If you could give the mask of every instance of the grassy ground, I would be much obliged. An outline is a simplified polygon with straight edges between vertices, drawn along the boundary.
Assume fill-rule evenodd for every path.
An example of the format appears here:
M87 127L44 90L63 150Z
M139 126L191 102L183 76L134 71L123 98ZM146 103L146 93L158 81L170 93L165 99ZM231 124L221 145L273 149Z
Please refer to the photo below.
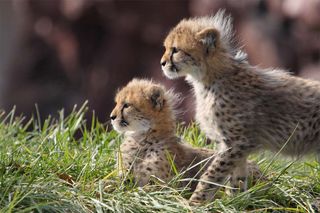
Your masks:
M176 179L167 185L158 185L141 188L135 187L133 183L124 183L117 179L114 167L116 150L118 150L121 139L114 131L106 131L105 126L94 119L90 125L84 119L85 107L81 107L65 117L62 110L59 114L59 119L47 119L41 124L37 118L27 121L22 117L16 117L13 111L8 114L2 114L0 120L0 212L202 212L206 211L221 212L315 212L316 198L320 196L320 166L312 157L304 162L294 162L290 160L281 160L268 153L252 157L269 177L269 181L262 181L244 193L240 193L232 197L220 192L221 198L200 207L190 207L187 202L188 192L175 187ZM205 138L193 124L187 128L179 127L179 133L189 142L196 146L205 146Z

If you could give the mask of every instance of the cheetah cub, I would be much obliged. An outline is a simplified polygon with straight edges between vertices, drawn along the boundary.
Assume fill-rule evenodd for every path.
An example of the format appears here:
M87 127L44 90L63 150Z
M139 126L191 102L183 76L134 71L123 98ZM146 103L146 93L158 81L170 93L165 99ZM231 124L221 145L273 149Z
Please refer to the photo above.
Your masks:
M152 176L159 178L163 181L168 182L173 178L174 174L170 160L174 162L175 167L179 173L184 173L183 178L200 178L201 171L205 171L209 161L213 160L215 152L213 150L200 148L194 148L184 143L175 134L176 126L176 113L175 108L180 99L178 95L174 94L172 90L166 90L162 85L146 80L134 79L118 92L115 99L116 105L110 116L115 130L124 134L124 141L121 145L117 161L117 166L120 171L119 175L123 177L123 172L131 172L135 180L139 186L143 186L147 184ZM255 163L249 161L249 169L254 181L262 175ZM196 183L191 181L191 191L195 189ZM180 185L184 186L190 182L186 181Z
M260 149L267 149L293 156L300 156L314 152L319 153L320 147L320 83L293 76L283 70L271 69L262 69L251 65L245 60L239 60L239 51L233 39L232 22L230 16L226 16L222 10L214 16L186 19L182 20L167 36L164 42L165 52L161 60L162 69L165 75L171 79L182 77L186 77L186 81L192 85L196 101L196 113L195 117L201 128L209 138L218 143L219 147L219 153L212 162L205 173L201 176L201 180L189 201L196 204L213 198L218 185L211 185L210 182L222 182L230 172L238 177L233 184L238 185L237 180L242 180L241 189L246 190L247 167L246 160L248 155Z

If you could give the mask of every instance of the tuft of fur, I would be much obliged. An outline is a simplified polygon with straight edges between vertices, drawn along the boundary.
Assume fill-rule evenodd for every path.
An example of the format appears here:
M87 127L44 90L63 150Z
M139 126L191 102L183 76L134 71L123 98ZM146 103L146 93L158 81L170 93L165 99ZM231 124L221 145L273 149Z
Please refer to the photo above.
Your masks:
M204 29L205 28L213 28L217 29L220 33L220 40L224 47L228 49L228 51L232 51L231 52L235 51L234 44L234 38L233 40L234 35L232 29L233 29L232 18L230 15L225 16L225 10L219 10L214 16L204 17L199 17L194 19L190 19L189 22L191 25L194 24L200 28Z
M139 186L145 186L153 177L161 179L162 181L169 182L175 174L172 166L172 162L178 172L183 174L183 178L199 178L213 159L216 152L212 150L199 148L194 148L182 142L180 138L175 135L175 126L176 122L175 117L176 106L180 101L180 96L175 94L173 90L166 90L163 86L152 81L136 79L134 79L118 92L116 96L116 106L110 116L114 118L114 113L121 107L121 103L125 103L134 107L139 107L134 103L138 103L144 108L136 108L140 113L140 118L150 121L150 128L146 131L140 131L131 126L118 132L124 133L124 140L121 145L119 154L117 156L117 166L119 170L119 176L121 177L130 172ZM161 110L163 113L159 114L157 108L152 107L152 101L147 97L151 88L158 88L157 93L163 94L163 105ZM261 176L260 171L255 163L249 162L250 167L249 170L256 180ZM157 121L168 118L173 123L163 125ZM130 114L126 114L124 119L128 119L128 125L130 125ZM197 182L191 182L191 189L194 190ZM186 185L191 181L185 181L181 185ZM150 114L150 110L155 112ZM135 125L136 128L141 125ZM128 132L136 132L134 134Z
M165 75L169 78L186 77L186 79L193 87L196 100L196 119L202 129L211 140L216 141L219 146L219 153L208 168L206 173L202 175L200 183L190 199L191 204L212 199L217 186L208 182L216 182L221 183L231 171L238 176L239 180L243 180L241 186L242 190L246 190L246 180L247 172L246 160L248 155L262 149L277 151L281 150L284 154L300 157L306 154L320 152L320 82L308 80L293 76L281 69L262 69L250 65L246 59L246 55L240 52L238 48L231 49L230 41L232 37L231 26L231 18L221 12L214 16L195 18L181 21L167 36L164 43L166 50L161 60L162 69ZM214 45L209 45L203 39L214 41ZM213 188L209 193L208 188Z

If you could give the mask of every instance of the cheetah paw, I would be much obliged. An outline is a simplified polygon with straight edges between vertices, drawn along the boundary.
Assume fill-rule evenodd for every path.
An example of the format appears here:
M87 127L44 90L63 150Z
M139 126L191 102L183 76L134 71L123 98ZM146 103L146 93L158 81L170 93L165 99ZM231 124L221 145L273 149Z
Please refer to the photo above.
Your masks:
M192 206L198 206L202 205L203 201L196 195L195 197L193 194L189 200L189 205Z
M196 206L194 207L198 206L201 206L202 204L202 202L197 200L189 200L189 202L188 202L190 206Z

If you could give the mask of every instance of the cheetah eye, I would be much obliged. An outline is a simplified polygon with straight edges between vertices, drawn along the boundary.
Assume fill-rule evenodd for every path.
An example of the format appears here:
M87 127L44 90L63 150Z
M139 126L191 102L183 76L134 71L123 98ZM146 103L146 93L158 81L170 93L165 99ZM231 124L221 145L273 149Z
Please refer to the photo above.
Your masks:
M172 49L172 54L176 53L180 50L178 48L174 47Z
M123 104L123 108L128 108L129 106L129 104L125 103Z

